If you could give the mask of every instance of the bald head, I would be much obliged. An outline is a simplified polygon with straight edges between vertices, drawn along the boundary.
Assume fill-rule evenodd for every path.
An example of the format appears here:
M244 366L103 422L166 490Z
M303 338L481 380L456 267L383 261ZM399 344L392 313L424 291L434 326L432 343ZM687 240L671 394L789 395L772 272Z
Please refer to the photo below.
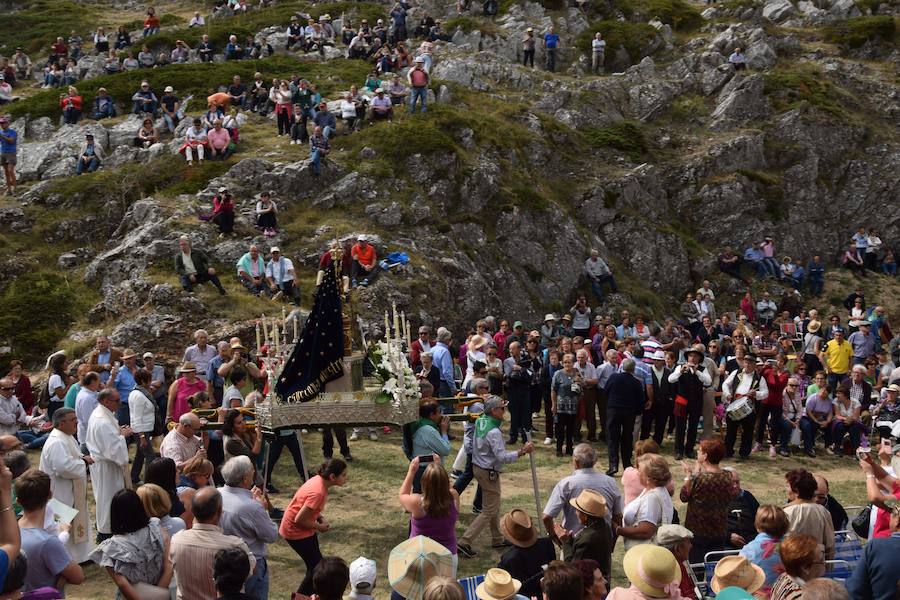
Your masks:
M220 519L222 511L222 498L220 493L214 486L204 486L195 493L191 502L191 506L193 514L195 520L201 523L217 525Z
M826 504L829 492L829 485L827 480L822 476L814 473L814 477L817 485L815 496L816 501L821 504Z

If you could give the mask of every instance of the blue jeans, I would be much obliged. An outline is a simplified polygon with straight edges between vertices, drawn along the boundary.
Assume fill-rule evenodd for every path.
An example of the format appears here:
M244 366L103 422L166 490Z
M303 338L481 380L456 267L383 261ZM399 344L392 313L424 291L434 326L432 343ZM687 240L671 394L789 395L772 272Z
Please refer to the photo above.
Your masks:
M145 38L149 36L158 34L159 32L159 28L155 27L148 27L143 30L142 35Z
M98 157L94 156L86 163L84 157L79 157L76 166L76 174L80 175L81 174L86 171L89 173L96 171L99 166L99 162Z
M178 117L177 115L174 117L164 112L162 116L167 128L170 132L174 132L178 124L176 120Z
M322 156L319 148L313 148L310 157L312 162L315 175L319 176L321 172L321 162Z
M260 557L256 557L256 568L246 581L244 586L246 595L257 600L267 600L269 596L269 573L266 558Z
M767 257L762 260L769 274L773 277L778 278L780 270L778 262L772 257Z
M809 418L804 416L800 421L800 425L803 441L804 450L808 452L814 449L815 437L818 431L821 427ZM824 435L825 447L829 446L831 441L831 433L829 428L825 428Z
M780 448L784 451L789 451L789 442L794 429L788 419L782 418L779 425L780 433ZM798 429L800 426L798 423ZM802 434L802 427L801 432Z
M422 113L426 112L426 105L427 89L426 85L421 87L412 87L408 111L411 115L415 110L417 99L421 99L421 111Z
M101 110L96 111L94 115L94 120L102 120L100 119L115 117L116 113L114 105L111 103L109 103Z
M595 280L594 279L590 279L591 287L601 303L604 299L603 284L608 283L610 287L611 293L618 293L617 285L613 276L611 275L605 275L607 276L602 276Z
M330 139L334 133L335 130L329 126L327 126L323 128L323 135L326 139Z
M152 113L154 117L156 117L157 109L157 103L152 101L148 102L139 101L135 100L133 104L133 114L140 114L143 112L147 112Z
M889 264L882 264L882 272L886 275L896 276L897 272L897 263L891 263Z
M840 374L836 374L832 373L827 375L827 383L830 388L835 389L841 383L848 378L848 373Z
M854 452L860 445L861 432L863 428L863 424L857 421L848 426L842 422L835 422L833 426L833 433L834 445L837 453L841 453L843 446L844 436L849 432L852 447Z
M811 276L809 280L810 286L810 293L815 296L821 295L823 291L824 287L824 278L814 277Z
M16 435L21 442L25 444L27 449L38 449L42 448L50 433L36 434L30 431L23 430L16 433Z

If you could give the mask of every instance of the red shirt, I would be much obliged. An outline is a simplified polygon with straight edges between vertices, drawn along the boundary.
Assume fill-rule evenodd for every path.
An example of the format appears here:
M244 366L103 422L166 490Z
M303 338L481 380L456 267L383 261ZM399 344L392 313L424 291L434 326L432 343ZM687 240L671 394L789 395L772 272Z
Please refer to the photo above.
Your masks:
M497 355L501 360L505 360L506 356L504 351L505 347L506 338L508 334L501 331L496 332L492 338L497 346Z
M312 518L317 519L321 514L327 501L328 492L322 477L318 475L310 479L299 488L285 510L279 530L281 537L287 540L296 540L305 539L313 536L318 532L313 529L305 529L293 522L296 516L304 506L312 508Z
M234 212L234 205L232 197L228 195L221 197L217 195L213 197L213 212L216 214L224 212Z
M781 407L783 404L783 392L786 387L790 374L786 371L782 371L777 375L773 369L768 367L762 372L768 387L769 394L763 403L768 406L777 406Z
M872 538L886 538L891 536L892 532L890 526L890 512L880 508L877 508L876 517L873 530ZM894 482L891 493L898 499L900 499L900 484Z
M412 87L425 87L428 83L428 74L422 69L414 69L410 71L409 76Z
M70 96L67 95L60 99L60 105L62 109L66 109L70 107L75 108L73 109L81 110L82 106L82 99L80 95Z
M376 256L375 249L373 245L367 243L364 249L358 242L352 248L351 253L352 257L358 261L362 265L367 266L371 266L375 264Z

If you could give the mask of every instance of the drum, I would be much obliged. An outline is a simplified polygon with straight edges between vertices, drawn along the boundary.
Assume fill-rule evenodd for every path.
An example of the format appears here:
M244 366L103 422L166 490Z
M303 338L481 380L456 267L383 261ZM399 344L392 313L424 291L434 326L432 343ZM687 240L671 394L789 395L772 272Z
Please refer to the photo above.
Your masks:
M743 397L731 402L726 409L726 417L732 421L739 421L753 414L754 410L752 399L745 397Z

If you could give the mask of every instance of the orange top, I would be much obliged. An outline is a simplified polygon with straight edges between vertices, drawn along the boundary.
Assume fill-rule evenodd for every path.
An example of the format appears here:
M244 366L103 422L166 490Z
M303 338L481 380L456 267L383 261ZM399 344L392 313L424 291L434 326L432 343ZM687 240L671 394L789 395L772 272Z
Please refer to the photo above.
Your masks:
M328 492L322 477L317 475L311 478L299 488L286 508L280 525L279 532L282 538L292 540L308 539L318 532L314 529L305 529L294 523L294 519L304 506L312 508L312 516L315 520L320 516L327 500Z
M224 108L229 106L231 98L227 93L223 92L219 92L211 95L207 99L208 105L220 106Z
M362 248L358 242L352 247L351 252L352 257L357 260L361 265L370 266L374 264L376 259L376 255L374 246L367 243L365 249Z

